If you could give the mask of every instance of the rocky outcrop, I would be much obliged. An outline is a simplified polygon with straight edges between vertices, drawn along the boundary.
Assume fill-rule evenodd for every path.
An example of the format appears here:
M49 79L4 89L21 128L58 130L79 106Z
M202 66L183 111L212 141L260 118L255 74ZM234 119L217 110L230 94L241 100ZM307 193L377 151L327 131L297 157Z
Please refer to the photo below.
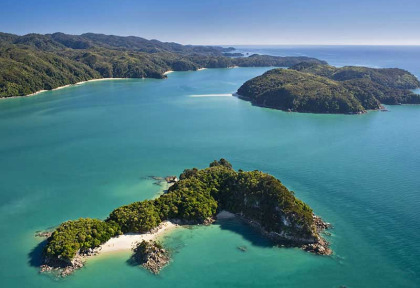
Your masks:
M244 217L240 214L236 214L236 216L249 225L254 228L261 232L263 235L279 245L283 246L292 247L299 247L304 250L318 255L331 255L333 251L329 247L330 243L321 236L324 230L332 228L331 224L323 221L321 217L313 215L313 226L314 232L313 236L309 237L299 237L295 235L289 234L283 231L276 232L274 231L267 231L263 228L261 224L257 222ZM229 212L225 212L231 215L235 215ZM282 221L286 222L287 218Z
M40 273L43 273L48 272L53 274L57 276L58 277L65 277L71 274L76 270L81 269L84 265L86 260L85 257L81 255L77 255L71 262L63 261L53 258L47 258L47 257L43 259L43 263L40 267Z
M52 234L52 232L50 231L36 231L35 233L35 237L42 237L47 238L51 236Z
M142 266L154 274L158 274L162 268L168 264L170 260L169 253L158 243L154 241L144 241L144 240L140 243L133 249L134 251L132 258L135 262Z
M75 271L84 267L86 261L88 257L98 255L100 247L94 249L90 248L83 252L79 251L75 257L71 261L67 261L55 258L49 257L45 257L41 260L43 264L40 267L40 273L50 272L50 273L54 274L58 277L65 277L71 274Z
M314 253L320 255L331 255L332 251L329 247L330 243L320 236L324 231L324 230L332 228L331 224L327 222L325 222L319 217L315 215L313 215L313 219L316 232L318 235L316 242L308 244L302 246L302 249L308 252Z

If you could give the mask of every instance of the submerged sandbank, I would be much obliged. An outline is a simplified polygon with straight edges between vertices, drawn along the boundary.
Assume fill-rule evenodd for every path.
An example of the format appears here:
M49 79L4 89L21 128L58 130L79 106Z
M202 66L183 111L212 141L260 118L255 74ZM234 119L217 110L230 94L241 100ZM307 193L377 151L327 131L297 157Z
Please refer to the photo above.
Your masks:
M195 94L189 96L191 97L229 97L234 95L231 93L223 93L221 94Z

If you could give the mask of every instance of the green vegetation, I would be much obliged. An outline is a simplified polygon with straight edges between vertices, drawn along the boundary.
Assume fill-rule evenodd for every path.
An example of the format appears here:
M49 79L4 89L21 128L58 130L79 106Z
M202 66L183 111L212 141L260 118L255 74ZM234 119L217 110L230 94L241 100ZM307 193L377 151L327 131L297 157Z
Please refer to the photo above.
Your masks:
M47 247L45 248L45 252L48 257L57 258L65 262L69 262L76 254L79 249L82 253L90 248L96 247L105 242L118 233L119 227L113 223L105 222L97 219L81 218L77 220L64 222L55 230L49 239Z
M291 66L301 62L320 63L324 62L313 58L301 57L278 57L259 55L253 55L249 57L230 58L223 55L235 49L231 47L227 48L208 46L200 46L182 45L175 43L166 43L155 40L148 40L138 37L124 37L90 33L79 35L70 35L58 33L44 35L38 34L30 34L22 36L0 33L0 97L22 96L30 94L40 90L50 90L65 85L98 78L165 78L164 72L169 70L178 71L196 70L203 67L210 68L224 68L234 66Z
M203 169L186 169L180 176L180 181L171 186L167 193L154 200L147 200L120 207L114 210L105 221L93 219L82 219L62 223L48 240L45 251L47 257L69 261L75 256L77 251L99 246L110 238L121 233L144 233L156 227L164 220L177 219L187 224L193 224L202 223L209 218L215 216L218 211L225 210L242 215L246 219L258 223L267 232L274 232L286 239L296 242L315 242L317 234L314 226L312 211L310 207L298 199L275 177L259 171L246 172L234 170L228 161L222 159L211 163L209 168Z
M381 104L420 104L420 95L414 93L410 90L419 87L420 83L416 77L408 72L397 68L381 69L362 67L346 67L338 68L328 65L313 63L300 63L287 69L273 69L244 83L238 90L240 97L251 101L255 105L291 111L321 113L362 113L369 109L381 109Z

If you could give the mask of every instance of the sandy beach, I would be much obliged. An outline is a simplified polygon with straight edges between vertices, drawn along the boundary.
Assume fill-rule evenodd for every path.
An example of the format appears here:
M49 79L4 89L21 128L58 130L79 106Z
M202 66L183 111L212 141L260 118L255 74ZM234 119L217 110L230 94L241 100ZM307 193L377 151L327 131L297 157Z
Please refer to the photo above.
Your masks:
M158 237L180 226L169 221L165 221L160 224L157 230L152 233L136 234L130 233L118 236L119 237L114 237L109 240L100 246L98 250L99 254L118 251L131 250L137 242L154 240Z
M144 240L148 241L155 240L159 237L181 226L173 223L169 221L163 221L156 230L157 231L140 234L129 233L112 238L100 246L98 250L99 254L119 251L130 250L134 247L135 244ZM236 217L233 213L223 210L215 217L218 219L228 219Z
M37 95L44 92L51 91L59 90L64 88L82 84L90 82L104 81L113 80L121 80L132 79L130 78L100 78L98 79L93 79L85 81L78 82L73 84L69 84L62 86L49 90L40 90L33 93L22 96L21 96L1 97L0 99L9 99L25 97L29 97Z
M69 84L62 86L49 90L40 90L33 93L22 96L21 96L1 97L0 100L3 99L10 99L24 97L29 97L37 95L44 92L51 91L59 90L65 88L90 82L104 81L113 80L123 80L132 79L130 78L100 78L98 79L93 79L85 81L78 82L73 84ZM164 71L163 75L166 75L171 73L175 71L171 70L169 70L165 72ZM199 71L207 69L208 68L200 68L196 70Z
M162 74L165 75L175 72L176 71L170 70L167 71ZM195 71L199 71L207 69L208 68L199 68Z

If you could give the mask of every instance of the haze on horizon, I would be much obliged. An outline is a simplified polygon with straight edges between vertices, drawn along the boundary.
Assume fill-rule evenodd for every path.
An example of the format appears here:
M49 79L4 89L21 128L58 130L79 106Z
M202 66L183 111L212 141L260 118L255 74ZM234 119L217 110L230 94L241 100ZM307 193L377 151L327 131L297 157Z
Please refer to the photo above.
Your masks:
M146 0L137 1L129 0L115 1L105 0L79 1L27 0L29 1L2 0L0 14L0 31L21 35L31 33L48 33L61 32L69 34L80 34L89 32L127 36L136 36L186 44L219 45L420 45L420 6L417 0L310 0L304 1L276 0L235 0L223 1L219 0L205 1L183 0L178 1L162 0L158 1Z

